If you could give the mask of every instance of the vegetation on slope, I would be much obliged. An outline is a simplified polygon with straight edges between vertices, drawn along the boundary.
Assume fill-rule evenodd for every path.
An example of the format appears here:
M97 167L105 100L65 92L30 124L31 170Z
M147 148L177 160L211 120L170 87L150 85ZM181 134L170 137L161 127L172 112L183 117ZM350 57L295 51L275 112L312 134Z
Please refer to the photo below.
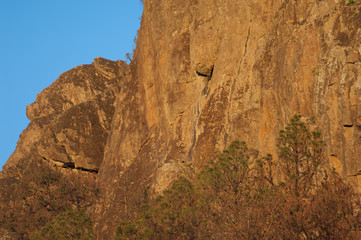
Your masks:
M323 152L324 144L320 139L322 134L315 132L311 133L305 124L300 120L300 116L295 115L285 129L280 132L278 148L280 164L275 165L270 155L260 159L252 159L245 143L233 142L216 160L209 163L196 179L179 178L171 187L155 200L143 205L137 219L129 219L120 223L114 238L118 240L133 239L357 239L360 230L359 203L359 197L350 186L343 182L336 172L325 170ZM282 177L276 180L277 175Z
M141 206L138 216L126 219L119 224L115 234L115 240L144 239L359 239L361 226L359 196L332 170L327 170L323 153L324 145L319 132L311 132L301 120L300 116L295 115L285 129L281 131L278 139L279 159L276 164L270 155L256 159L244 142L234 142L214 160L210 161L196 177L190 178L183 176L174 182L172 186L156 199L148 201ZM5 213L0 218L0 227L7 230L18 239L95 239L92 221L85 211L96 200L97 191L92 179L84 179L76 175L64 176L57 170L41 165L38 172L26 176L15 188L11 202L6 206L0 206L0 210Z
M30 240L37 240L60 239L64 240L69 239L89 240L96 239L93 230L93 226L92 221L87 214L83 211L76 211L69 209L64 212L60 213L55 219L48 223L40 229L36 231L30 235Z
M85 178L75 173L69 173L65 176L57 169L51 168L43 163L39 163L38 172L30 172L23 177L20 182L14 184L13 190L8 197L8 203L0 206L0 228L5 229L16 239L28 239L31 232L41 228L51 221L62 212L67 213L68 209L73 209L77 212L81 212L95 202L98 192L95 186L94 179L90 176Z

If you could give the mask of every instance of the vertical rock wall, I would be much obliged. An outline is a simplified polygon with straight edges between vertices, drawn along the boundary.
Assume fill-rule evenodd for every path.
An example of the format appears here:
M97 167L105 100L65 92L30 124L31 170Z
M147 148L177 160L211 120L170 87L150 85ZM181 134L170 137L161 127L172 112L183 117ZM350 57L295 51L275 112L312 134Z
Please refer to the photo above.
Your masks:
M361 161L357 158L361 153L361 2L347 6L345 1L335 0L312 1L308 0L267 0L144 0L144 11L134 59L129 67L122 61L115 62L97 57L91 65L79 66L61 75L57 81L38 95L37 100L27 108L27 115L31 122L20 138L17 148L4 167L0 177L3 183L34 170L33 162L40 159L65 168L97 172L101 195L99 202L92 210L99 239L111 239L121 217L125 215L132 215L146 197L161 193L175 178L184 173L191 174L199 170L234 140L246 141L250 148L277 156L276 140L279 132L294 114L302 114L312 127L321 131L327 145L326 154L330 168L334 168L359 191L361 182ZM6 199L6 190L0 193L0 199Z
M211 1L157 0L144 0L144 11L134 59L131 65L131 75L126 89L119 95L99 180L104 188L105 197L96 210L99 219L98 232L103 234L112 232L117 223L117 214L131 214L131 206L136 206L143 192L159 193L185 169L185 163L192 164L193 170L197 170L234 140L245 140L251 148L277 156L276 140L279 132L294 113L304 115L311 125L321 131L327 144L327 156L329 163L358 189L360 184L357 173L361 170L361 163L358 159L361 150L360 139L360 120L361 22L360 3L348 7L344 1L330 0L317 1L303 0L263 1L215 0Z

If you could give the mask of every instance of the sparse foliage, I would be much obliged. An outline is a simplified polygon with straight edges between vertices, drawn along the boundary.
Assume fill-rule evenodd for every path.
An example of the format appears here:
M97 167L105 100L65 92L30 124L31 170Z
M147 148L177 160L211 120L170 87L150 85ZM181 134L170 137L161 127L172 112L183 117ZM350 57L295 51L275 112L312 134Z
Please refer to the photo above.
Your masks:
M348 0L347 6L351 6L351 5L355 4L355 0Z
M130 61L131 63L134 57L134 53L136 48L138 38L137 37L136 35L133 39L132 53L131 51L131 53L129 52L126 53L125 56L127 63L130 64Z
M128 53L125 54L126 61L127 59L128 65L133 59L133 53L126 52Z
M63 175L60 170L51 168L43 163L39 164L38 171L30 172L23 177L21 181L14 185L13 199L3 210L1 205L0 210L3 214L0 214L0 227L8 230L18 239L28 239L30 233L35 230L43 226L50 221L60 213L66 211L69 207L80 211L88 207L94 203L97 197L98 192L95 183L95 179L90 175L86 177L70 173Z
M173 184L171 188L166 191L154 201L152 205L143 205L140 212L140 218L134 222L126 221L121 223L118 227L116 233L116 240L131 239L194 239L197 233L196 230L199 222L197 218L200 216L196 208L196 193L193 185L187 178L180 178Z
M323 152L324 144L321 140L321 134L316 132L311 133L305 123L301 122L301 116L295 115L285 129L280 132L278 147L280 151L278 163L281 170L281 181L276 181L275 164L271 155L251 161L249 152L245 143L234 142L218 156L217 160L211 161L193 182L183 177L177 181L155 201L143 206L139 218L133 221L129 220L121 223L117 230L116 239L307 239L358 239L360 227L359 208L359 197L334 171L322 176L320 171L324 161Z
M87 240L96 239L92 229L93 227L92 221L87 214L83 211L76 211L69 209L57 216L50 222L49 222L44 226L30 235L30 240L37 240L60 239L68 239Z
M252 176L252 170L250 166L248 150L245 142L233 142L223 153L219 155L217 161L212 161L206 166L204 171L199 176L202 196L206 204L202 205L203 212L207 212L206 223L208 232L207 235L215 235L219 239L236 239L245 238L250 239L252 234L250 229L257 231L255 223L258 219L255 212L255 197L257 193L254 188L254 183L255 179Z
M306 194L311 190L313 185L316 184L317 179L320 169L321 164L324 162L323 151L324 144L321 138L321 134L315 131L311 133L304 123L300 120L301 116L299 115L294 115L290 122L285 129L280 131L280 135L278 139L278 147L280 151L279 155L282 174L289 189L291 191L297 196L299 196L301 192Z

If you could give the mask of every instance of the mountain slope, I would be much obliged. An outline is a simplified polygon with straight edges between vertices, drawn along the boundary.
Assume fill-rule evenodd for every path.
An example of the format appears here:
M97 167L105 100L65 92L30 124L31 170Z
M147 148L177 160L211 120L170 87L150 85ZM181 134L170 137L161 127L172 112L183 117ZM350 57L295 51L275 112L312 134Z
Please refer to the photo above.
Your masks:
M22 136L15 151L4 168L3 176L11 176L20 171L34 154L42 159L67 165L71 168L96 172L101 193L99 201L91 210L99 239L111 239L122 214L132 215L146 195L154 196L160 193L185 171L184 164L191 164L194 171L198 171L219 152L235 140L246 141L252 148L277 156L276 142L279 130L283 128L293 114L301 114L312 127L321 131L327 146L326 154L330 168L334 168L359 191L361 164L358 157L361 153L361 102L360 98L361 70L361 7L359 1L348 6L344 1L330 0L317 1L301 0L265 1L246 0L209 1L201 0L145 0L141 25L134 57L128 69L123 63L98 59L90 66L97 76L94 81L107 84L100 89L89 83L80 89L69 87L62 77L40 95L35 103L29 107L28 115L32 122ZM64 92L60 101L46 96L51 90ZM63 126L64 119L75 119ZM73 86L77 78L69 75Z

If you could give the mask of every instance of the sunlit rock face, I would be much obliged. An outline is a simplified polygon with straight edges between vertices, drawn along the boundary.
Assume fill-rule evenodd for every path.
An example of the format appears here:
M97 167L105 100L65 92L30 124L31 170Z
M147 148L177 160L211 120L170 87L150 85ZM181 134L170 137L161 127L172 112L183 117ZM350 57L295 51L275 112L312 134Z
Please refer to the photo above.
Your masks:
M97 57L92 64L79 66L64 73L49 87L43 90L37 97L35 102L27 107L27 115L31 122L21 135L16 149L4 167L4 172L22 172L31 161L41 159L62 167L97 172L103 159L104 149L114 110L114 104L115 98L121 87L121 83L127 71L127 64L121 61L115 62Z
M358 172L361 168L358 158L361 152L360 137L360 82L361 23L360 3L348 7L343 1L328 0L324 1L244 1L234 0L224 1L146 0L144 4L144 10L136 48L127 87L118 97L111 130L105 150L105 155L99 178L104 187L106 198L96 211L100 219L98 229L99 233L111 232L117 219L113 212L130 211L128 207L136 202L129 199L140 199L144 191L155 194L159 193L179 175L185 171L185 164L191 164L196 171L234 140L246 141L249 147L259 150L261 154L270 153L277 157L277 136L294 113L302 114L313 129L321 131L327 146L325 154L330 168L335 168L345 178L359 189ZM126 204L118 199L125 195L129 196Z
M29 176L41 175L39 166L45 164L52 168L60 169L62 174L67 175L76 174L80 177L96 176L98 172L104 157L104 150L114 114L116 97L122 88L122 84L126 82L126 75L128 71L128 65L122 61L112 61L97 57L92 64L79 66L64 73L50 86L42 91L37 97L35 102L27 107L27 116L31 122L20 136L16 149L7 162L0 173L0 208L4 216L10 216L16 208L29 203L25 202L13 202L19 200L17 191L25 184L23 179L29 179ZM0 239L12 239L13 233L16 238L22 234L13 232L3 227L8 223L0 222Z
M361 2L349 6L343 1L334 0L314 1L306 0L252 1L230 0L144 0L144 10L134 58L129 67L123 62L96 58L94 63L77 67L63 74L48 88L38 95L37 100L27 108L27 115L31 122L20 138L17 148L5 166L0 178L26 174L30 162L36 159L69 169L96 172L100 189L100 198L98 203L90 209L99 239L112 239L121 216L133 214L145 198L159 194L181 174L192 174L198 171L234 140L245 141L253 152L262 155L270 152L277 162L277 138L280 131L294 114L301 114L311 128L322 132L326 145L325 156L327 160L326 168L334 168L360 192L361 163L358 157L361 151Z

